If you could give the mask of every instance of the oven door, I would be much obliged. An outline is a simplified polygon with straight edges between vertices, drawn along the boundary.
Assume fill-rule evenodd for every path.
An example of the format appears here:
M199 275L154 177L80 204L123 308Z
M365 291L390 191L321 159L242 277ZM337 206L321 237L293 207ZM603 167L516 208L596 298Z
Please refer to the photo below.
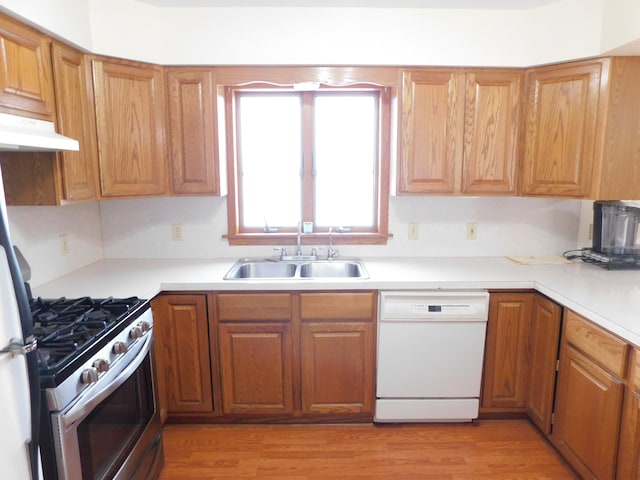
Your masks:
M155 400L152 358L152 335L147 335L122 357L118 364L104 374L90 392L68 408L52 415L55 448L57 456L59 478L67 480L138 479L154 478L162 467L163 459L160 418Z

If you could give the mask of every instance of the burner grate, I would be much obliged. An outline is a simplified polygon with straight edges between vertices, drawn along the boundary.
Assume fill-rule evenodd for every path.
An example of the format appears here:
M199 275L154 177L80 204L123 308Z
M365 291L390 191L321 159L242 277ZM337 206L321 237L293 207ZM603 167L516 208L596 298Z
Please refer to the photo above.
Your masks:
M34 323L34 334L38 341L38 357L42 373L49 373L58 371L72 362L104 337L135 309L144 302L137 297L132 297L119 299L111 297L103 299L95 299L88 297L69 299L65 297L54 299L46 299L38 298L31 301L31 311Z

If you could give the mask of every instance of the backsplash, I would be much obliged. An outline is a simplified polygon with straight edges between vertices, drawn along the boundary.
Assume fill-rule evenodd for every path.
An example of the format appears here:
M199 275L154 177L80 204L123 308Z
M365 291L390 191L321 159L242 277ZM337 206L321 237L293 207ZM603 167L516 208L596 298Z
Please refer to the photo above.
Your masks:
M37 285L71 272L103 258L102 233L100 218L100 205L96 202L58 207L8 207L8 213L11 238L14 244L18 246L31 266L32 274L31 285ZM65 242L69 253L62 254L60 235L66 235Z
M115 200L57 207L9 207L9 218L12 237L32 266L32 285L38 285L104 258L234 258L246 256L269 256L274 254L271 246L229 246L222 236L226 231L226 197L186 197ZM368 257L551 255L585 244L591 201L505 197L392 197L390 201L390 230L393 235L386 246L340 246L341 254ZM478 224L477 240L466 240L467 223ZM408 240L408 223L418 223L418 240ZM172 240L173 224L182 224L183 241ZM59 235L66 235L70 252L61 255Z

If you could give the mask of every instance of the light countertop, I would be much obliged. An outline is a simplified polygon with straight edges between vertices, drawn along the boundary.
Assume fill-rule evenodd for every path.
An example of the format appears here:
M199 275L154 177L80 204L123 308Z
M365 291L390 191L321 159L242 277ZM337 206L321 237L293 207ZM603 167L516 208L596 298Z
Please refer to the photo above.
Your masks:
M114 296L119 297L137 296L150 299L161 291L337 290L372 289L380 290L451 289L535 289L634 344L640 346L640 270L610 271L585 263L529 265L521 265L503 257L409 258L373 258L364 258L370 279L338 279L222 280L224 276L236 259L105 259L48 283L33 288L33 295L44 297Z

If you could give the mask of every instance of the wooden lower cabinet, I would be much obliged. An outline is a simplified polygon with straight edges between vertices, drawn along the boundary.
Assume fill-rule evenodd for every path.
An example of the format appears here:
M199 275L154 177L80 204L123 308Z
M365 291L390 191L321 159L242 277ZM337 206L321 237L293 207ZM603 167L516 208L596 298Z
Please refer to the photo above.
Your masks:
M551 440L559 451L582 477L604 480L615 479L624 391L624 381L621 377L626 367L627 344L568 310L565 314L558 380L557 398Z
M300 321L301 407L302 415L354 416L367 420L372 419L375 397L375 322L377 314L377 292L306 292L300 294Z
M156 361L158 376L159 404L163 421L174 415L195 414L200 415L213 413L212 377L211 372L211 356L207 307L207 296L203 294L180 294L176 295L162 295L155 298L152 303L154 318L154 328Z
M492 292L490 296L482 393L481 408L483 413L493 413L524 412L526 401L527 379L528 375L527 346L529 335L533 302L535 294L531 292L519 292L497 293Z
M636 348L633 352L629 377L628 387L625 394L619 449L617 476L617 480L640 480L640 350Z
M218 327L218 337L220 356L222 407L224 414L250 414L255 415L268 414L293 415L292 361L292 342L289 323L220 323Z
M303 414L360 413L373 413L374 395L373 330L371 324L360 322L345 322L317 323L304 323L301 328L301 394Z
M552 417L556 383L556 376L562 314L562 306L537 293L534 299L528 342L528 377L526 397L526 410L530 419L544 434L549 435L551 431Z
M371 420L373 416L374 393L375 322L377 307L377 292L363 292L272 292L221 293L215 295L216 312L215 319L219 352L219 367L221 382L222 416L231 421L316 421Z

